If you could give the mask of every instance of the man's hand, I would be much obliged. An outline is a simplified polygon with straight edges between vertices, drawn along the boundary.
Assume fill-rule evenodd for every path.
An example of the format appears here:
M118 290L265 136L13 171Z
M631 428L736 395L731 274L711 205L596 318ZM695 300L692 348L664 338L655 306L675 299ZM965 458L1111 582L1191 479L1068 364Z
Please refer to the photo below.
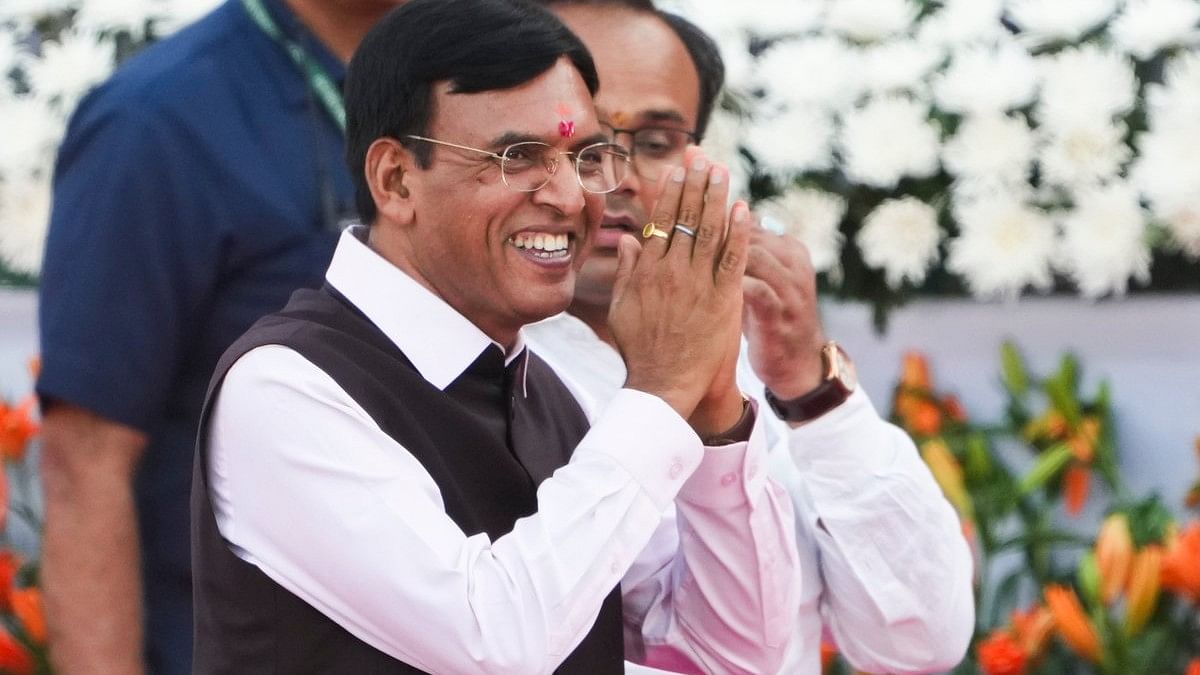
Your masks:
M820 350L825 341L817 310L815 276L807 248L793 237L774 234L756 225L751 232L747 267L743 285L745 304L744 329L749 347L750 362L756 374L776 397L785 400L796 398L820 385L823 374Z
M640 244L632 237L623 237L609 321L615 342L628 368L626 386L651 393L664 399L702 435L719 432L733 425L741 415L742 402L734 380L742 310L741 282L745 268L751 224L746 205L738 203L727 218L728 170L722 165L710 165L697 149L687 154L684 168L668 176L652 220L668 237L653 236ZM672 228L677 223L695 232L694 237Z

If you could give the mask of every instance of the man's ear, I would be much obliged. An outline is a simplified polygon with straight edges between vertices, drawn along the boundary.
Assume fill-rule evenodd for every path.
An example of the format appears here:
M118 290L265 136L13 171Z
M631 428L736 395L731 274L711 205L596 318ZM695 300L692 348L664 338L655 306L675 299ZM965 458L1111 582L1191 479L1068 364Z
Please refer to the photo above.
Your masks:
M375 140L367 150L364 170L368 186L379 215L391 222L405 225L413 219L414 205L410 195L409 187L405 185L407 175L415 160L411 153L395 139L383 137Z

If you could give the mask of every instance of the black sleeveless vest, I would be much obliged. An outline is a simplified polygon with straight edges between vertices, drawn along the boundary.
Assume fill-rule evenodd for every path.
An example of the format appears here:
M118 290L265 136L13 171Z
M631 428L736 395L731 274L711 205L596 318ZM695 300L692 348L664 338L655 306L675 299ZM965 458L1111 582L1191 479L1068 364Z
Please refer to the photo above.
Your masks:
M202 415L193 480L191 515L195 628L194 671L198 675L218 673L342 673L359 675L423 672L369 646L229 550L217 527L207 482L207 435L212 403L229 368L244 354L261 345L282 345L295 350L335 380L385 432L421 462L440 489L448 515L468 536L484 532L493 540L509 532L517 519L536 512L536 485L566 461L587 430L587 420L572 395L542 359L526 352L524 383L528 396L509 405L502 353L491 347L443 392L424 380L393 342L328 285L321 290L298 290L283 310L259 321L223 355L215 372ZM593 628L556 672L566 675L614 675L624 672L620 587L607 596ZM536 435L510 436L510 429L537 429ZM510 424L509 416L524 416L520 424Z

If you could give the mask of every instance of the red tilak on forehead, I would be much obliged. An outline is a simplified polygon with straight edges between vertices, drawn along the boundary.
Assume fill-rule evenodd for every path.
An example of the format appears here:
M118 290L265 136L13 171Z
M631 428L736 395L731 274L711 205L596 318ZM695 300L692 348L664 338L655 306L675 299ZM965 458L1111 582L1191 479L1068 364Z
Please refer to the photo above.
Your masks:
M575 132L575 122L568 117L571 113L571 108L565 103L560 102L556 107L556 111L562 119L558 125L558 130L561 137L566 138L570 138L574 136Z

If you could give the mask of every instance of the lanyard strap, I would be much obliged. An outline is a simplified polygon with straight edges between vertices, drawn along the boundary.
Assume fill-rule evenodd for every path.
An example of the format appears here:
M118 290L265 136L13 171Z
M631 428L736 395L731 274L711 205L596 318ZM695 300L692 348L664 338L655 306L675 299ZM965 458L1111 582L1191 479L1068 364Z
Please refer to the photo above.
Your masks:
M282 32L263 4L263 0L241 0L243 7L261 31L281 46L306 79L308 84L330 117L344 134L346 129L346 117L344 103L340 91L326 71L316 62L302 46Z

